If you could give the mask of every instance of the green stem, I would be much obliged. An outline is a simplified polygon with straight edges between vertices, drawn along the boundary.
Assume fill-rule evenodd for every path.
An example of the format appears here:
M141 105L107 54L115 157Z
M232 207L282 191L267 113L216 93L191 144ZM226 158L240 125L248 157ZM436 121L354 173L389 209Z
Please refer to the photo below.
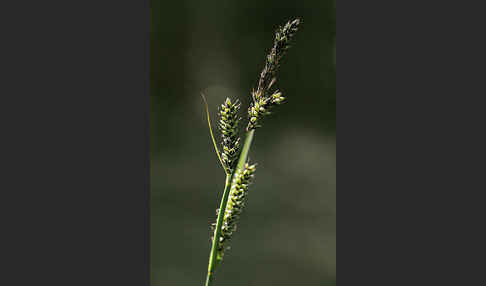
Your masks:
M236 169L234 170L232 174L227 174L226 177L225 186L221 202L217 219L215 231L210 255L208 267L208 272L205 286L210 286L213 280L213 276L215 269L218 264L217 253L218 248L221 234L221 230L226 206L228 198L230 192L232 179L235 173L242 169L247 160L248 155L252 142L255 130L250 130L246 135L243 147L241 152L239 158Z
M235 172L236 171L241 170L244 166L245 162L246 163L250 147L251 147L252 142L255 130L253 129L246 133L245 141L241 152L239 158Z

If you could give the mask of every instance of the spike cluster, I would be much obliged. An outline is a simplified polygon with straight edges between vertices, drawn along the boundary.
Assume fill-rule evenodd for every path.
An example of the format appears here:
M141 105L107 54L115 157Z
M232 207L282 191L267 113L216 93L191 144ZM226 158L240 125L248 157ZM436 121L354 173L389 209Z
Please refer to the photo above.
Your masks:
M271 114L270 110L273 106L281 104L285 102L285 97L283 97L279 91L275 91L273 94L268 97L258 96L255 95L255 91L253 94L254 102L250 105L248 113L249 113L249 122L247 130L255 129L261 127L260 122L263 117L267 115Z
M260 75L257 91L252 91L252 97L253 101L248 110L249 118L249 122L247 127L247 131L260 127L260 120L266 115L270 114L270 110L273 106L284 103L284 98L279 91L269 92L270 89L276 80L276 73L282 58L285 53L290 47L291 40L297 31L301 22L300 18L295 20L287 22L284 26L277 29L273 47L269 55L267 56L265 66Z
M233 104L228 97L221 106L220 113L221 119L220 117L219 125L222 135L222 162L225 167L227 172L230 173L232 172L236 162L238 158L240 145L240 139L238 136L238 124L240 120L238 117L238 112L241 105L237 99Z
M232 187L230 191L223 219L223 223L221 231L220 241L218 251L218 259L221 260L224 254L225 249L227 249L226 243L230 240L237 227L237 223L244 207L248 191L248 187L252 180L256 169L256 165L250 165L247 163L242 170L237 172L234 177Z
M295 20L287 22L283 27L279 27L275 34L274 44L270 53L267 57L265 66L261 73L260 79L259 81L258 90L261 90L265 88L269 88L275 76L281 60L286 51L290 48L290 43L293 37L297 31L298 27L301 23L300 19L295 19Z

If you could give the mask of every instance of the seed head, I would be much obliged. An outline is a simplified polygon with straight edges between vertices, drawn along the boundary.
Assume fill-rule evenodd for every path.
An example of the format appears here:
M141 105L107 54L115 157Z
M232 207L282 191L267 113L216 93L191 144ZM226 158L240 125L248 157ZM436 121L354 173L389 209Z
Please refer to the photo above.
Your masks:
M285 97L283 97L281 92L276 91L268 97L259 97L255 102L251 103L248 111L249 117L249 122L247 130L255 129L262 126L260 121L267 115L271 114L270 110L276 105L281 104L285 102Z
M249 120L247 131L261 127L261 121L265 115L270 114L270 109L274 106L284 103L285 99L279 91L270 92L271 88L276 81L276 74L282 58L285 53L290 47L290 43L298 29L298 26L303 22L299 19L287 22L284 26L278 28L275 34L274 44L270 52L266 58L265 66L260 75L257 91L252 92L253 103L252 101L248 110Z
M287 22L283 27L279 27L275 33L274 44L271 51L267 56L265 66L261 73L258 87L258 91L263 91L271 87L272 81L275 81L276 73L282 58L285 53L290 47L291 41L298 29L298 26L303 22L299 19L295 19L295 20Z
M220 116L219 127L221 131L222 135L222 153L221 158L226 169L230 172L233 170L235 164L239 154L240 143L240 139L238 136L238 124L240 120L238 117L238 112L241 105L237 99L233 104L228 97L221 106L220 111Z
M222 227L218 252L218 257L222 259L225 250L228 249L227 243L231 238L237 227L237 223L245 205L246 198L248 191L248 187L252 180L256 169L256 165L250 165L247 163L244 168L236 173L233 180L232 187L230 191L223 219L223 223Z

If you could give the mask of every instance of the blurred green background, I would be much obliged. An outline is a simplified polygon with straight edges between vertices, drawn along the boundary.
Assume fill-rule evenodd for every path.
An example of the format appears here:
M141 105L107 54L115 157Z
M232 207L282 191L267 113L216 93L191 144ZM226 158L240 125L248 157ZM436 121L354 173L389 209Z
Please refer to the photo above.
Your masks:
M283 60L276 85L288 100L287 104L277 107L274 114L266 119L262 128L257 130L250 153L250 161L258 163L255 183L250 187L247 205L224 261L217 271L215 285L336 285L336 201L335 196L336 176L335 165L335 1L199 1L193 0L169 1L151 0L150 66L151 112L151 285L204 285L210 248L210 225L216 218L215 211L220 201L225 176L219 164L211 143L200 92L204 92L208 99L214 127L217 117L217 109L226 97L239 98L242 102L241 117L247 122L246 111L251 89L255 88L267 54L272 46L275 28L298 16L303 19L303 24L296 36L292 47Z

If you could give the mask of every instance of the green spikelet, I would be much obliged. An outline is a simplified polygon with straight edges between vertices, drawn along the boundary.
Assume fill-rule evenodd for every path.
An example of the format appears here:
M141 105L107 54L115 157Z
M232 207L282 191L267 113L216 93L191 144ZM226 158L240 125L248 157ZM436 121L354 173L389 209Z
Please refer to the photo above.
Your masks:
M277 91L268 97L257 96L252 96L257 99L250 105L248 113L249 113L249 124L247 130L255 129L261 126L260 122L265 115L271 114L270 110L271 110L273 106L281 104L285 102L285 98L281 94L281 92Z
M219 127L221 131L222 135L222 156L222 162L226 169L228 173L232 172L239 154L240 144L240 139L238 136L238 124L240 120L238 117L238 112L241 105L237 99L233 104L228 97L221 106L220 111L220 116Z
M276 74L282 58L287 50L290 48L290 42L297 31L299 25L303 22L299 19L295 19L295 20L287 22L284 26L277 29L275 36L273 48L266 58L265 66L260 75L257 92L252 92L253 103L252 101L248 110L249 120L247 131L261 127L261 121L265 115L270 114L270 111L273 106L284 103L285 98L281 94L279 91L270 92L270 89L276 80Z
M229 248L227 245L237 227L237 223L245 205L246 198L248 191L248 187L252 180L256 169L256 165L248 165L248 162L242 170L236 173L233 182L229 195L224 215L218 251L218 260L222 260L225 250Z

